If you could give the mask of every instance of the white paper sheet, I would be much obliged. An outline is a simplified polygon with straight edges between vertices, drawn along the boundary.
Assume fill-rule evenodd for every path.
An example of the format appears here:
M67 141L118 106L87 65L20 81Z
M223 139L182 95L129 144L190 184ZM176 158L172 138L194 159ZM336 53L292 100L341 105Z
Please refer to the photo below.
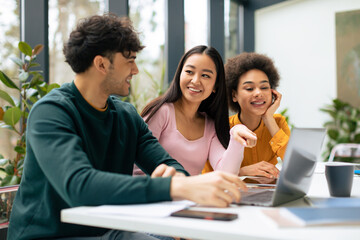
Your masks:
M143 204L119 205L104 205L90 209L88 213L101 214L124 215L130 216L153 217L165 217L170 216L171 213L190 207L195 205L195 203L190 201L185 200L183 201L168 201L155 203Z

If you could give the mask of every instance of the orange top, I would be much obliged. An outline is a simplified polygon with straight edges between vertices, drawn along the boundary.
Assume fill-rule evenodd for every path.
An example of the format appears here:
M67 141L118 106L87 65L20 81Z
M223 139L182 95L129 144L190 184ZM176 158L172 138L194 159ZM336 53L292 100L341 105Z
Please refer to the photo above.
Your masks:
M274 118L280 129L272 138L269 132L262 120L260 125L254 132L257 136L257 143L255 147L251 148L245 148L244 153L244 158L241 167L251 165L262 161L266 161L275 165L277 164L277 157L281 157L283 160L290 134L290 130L286 121L285 117L280 114L274 114ZM237 124L241 124L238 114L229 117L230 128ZM209 172L213 171L209 162L207 162L202 172L203 173Z

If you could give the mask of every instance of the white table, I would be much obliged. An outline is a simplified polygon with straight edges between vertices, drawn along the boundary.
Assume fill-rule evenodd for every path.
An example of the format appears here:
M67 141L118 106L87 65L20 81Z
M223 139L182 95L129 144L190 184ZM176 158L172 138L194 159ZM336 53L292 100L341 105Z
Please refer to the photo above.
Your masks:
M87 211L92 207L80 207L63 210L61 213L61 220L64 222L91 226L130 231L137 231L172 236L195 239L225 240L238 239L282 239L286 240L297 239L314 239L339 240L360 239L360 225L342 225L322 226L298 228L278 228L273 221L261 213L262 207L232 205L230 208L201 208L201 210L207 210L234 213L238 214L239 218L231 222L200 220L196 219L172 217L160 218L151 218L101 214L95 215ZM325 177L320 168L314 175L308 195L310 197L329 197L329 194ZM360 197L360 177L355 175L352 192L352 197ZM281 206L281 207L294 206L306 206L305 200L300 199Z

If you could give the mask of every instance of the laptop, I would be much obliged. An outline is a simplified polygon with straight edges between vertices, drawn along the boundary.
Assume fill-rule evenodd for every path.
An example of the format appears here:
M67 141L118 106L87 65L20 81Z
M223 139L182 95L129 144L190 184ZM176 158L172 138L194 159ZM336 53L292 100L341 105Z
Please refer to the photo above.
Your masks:
M276 183L275 187L271 188L267 187L256 189L258 188L251 188L246 192L242 192L241 202L236 204L244 205L267 206L276 206L304 197L308 192L316 165L317 158L320 153L326 132L326 128L292 128L290 137L285 154L281 171Z

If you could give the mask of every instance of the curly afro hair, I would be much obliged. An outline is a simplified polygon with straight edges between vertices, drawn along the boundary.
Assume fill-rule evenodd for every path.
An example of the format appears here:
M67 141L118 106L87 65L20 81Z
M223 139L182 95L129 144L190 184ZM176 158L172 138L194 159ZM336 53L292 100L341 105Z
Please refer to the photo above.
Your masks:
M237 112L241 111L240 107L238 103L233 102L232 98L232 94L233 90L237 91L238 84L241 76L245 73L253 69L257 69L262 71L266 74L269 79L270 85L272 89L276 89L279 83L280 77L278 71L275 66L272 59L263 54L243 52L235 57L228 59L225 65L225 75L228 94L228 100L229 106L233 111Z

